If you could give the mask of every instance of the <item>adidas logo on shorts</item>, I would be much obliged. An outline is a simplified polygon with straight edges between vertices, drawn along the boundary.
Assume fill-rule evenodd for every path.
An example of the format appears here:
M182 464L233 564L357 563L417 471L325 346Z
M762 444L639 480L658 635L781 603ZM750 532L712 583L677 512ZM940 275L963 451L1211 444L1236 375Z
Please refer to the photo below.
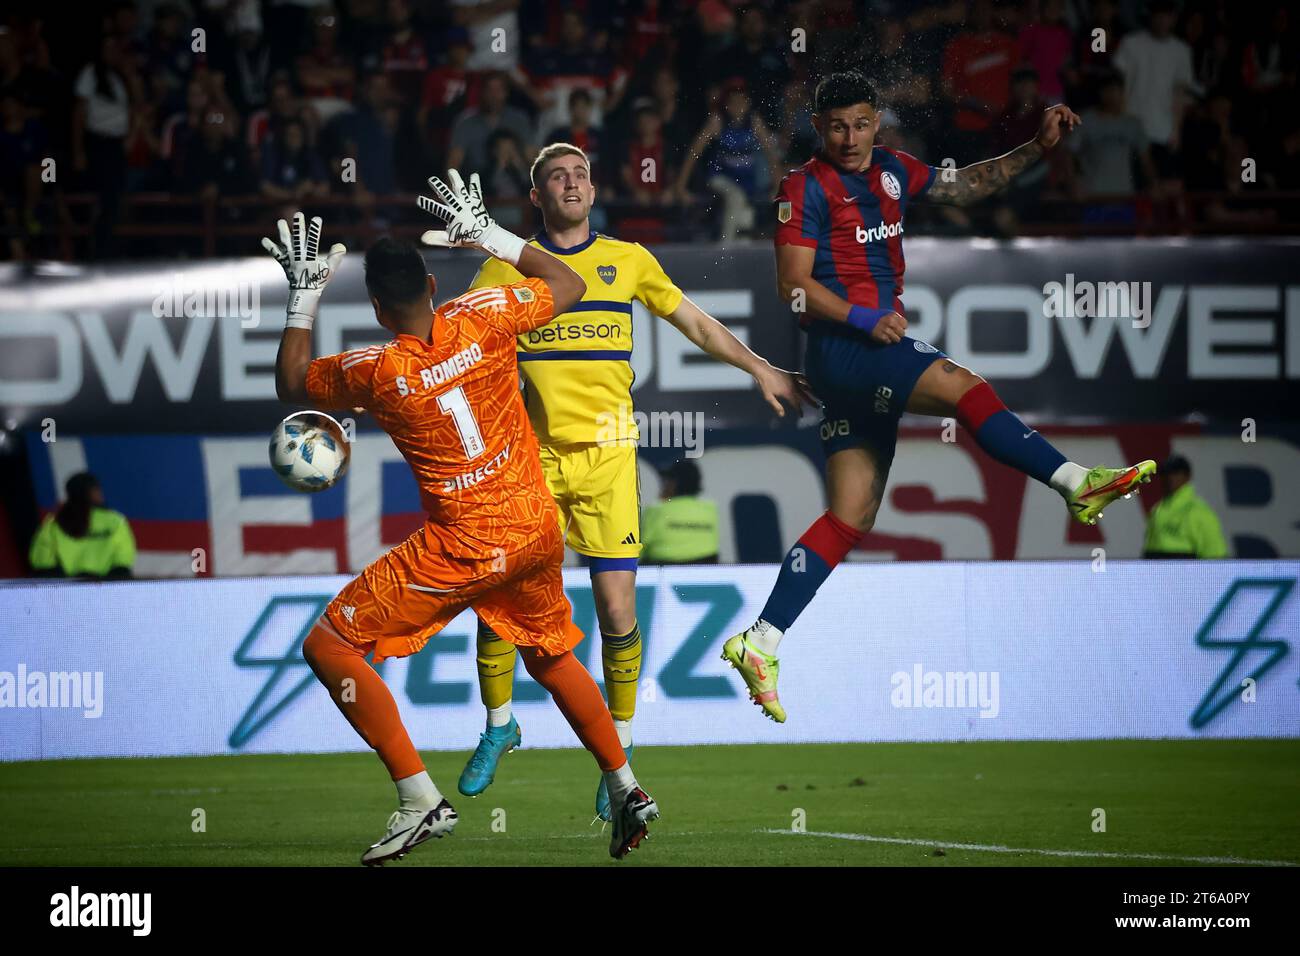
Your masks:
M342 606L340 610L349 623L353 622L355 611L356 610L354 606Z

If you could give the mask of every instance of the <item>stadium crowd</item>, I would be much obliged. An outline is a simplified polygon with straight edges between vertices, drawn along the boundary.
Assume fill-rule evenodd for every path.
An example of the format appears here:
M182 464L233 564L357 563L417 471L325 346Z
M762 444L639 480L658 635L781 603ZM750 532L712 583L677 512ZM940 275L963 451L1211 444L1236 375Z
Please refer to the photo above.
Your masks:
M770 226L770 197L784 169L803 163L815 146L809 102L814 79L830 69L859 68L876 82L885 106L878 142L910 151L933 165L966 165L1031 139L1045 105L1065 100L1085 118L1078 135L989 209L932 211L908 231L1015 233L1024 223L1053 216L1043 197L1074 201L1065 215L1134 227L1154 207L1177 209L1187 193L1232 195L1248 188L1296 190L1300 113L1294 107L1297 55L1290 3L1235 6L1224 0L1089 0L888 2L884 0L334 0L332 6L298 0L120 0L103 6L101 19L74 27L47 5L15 0L0 15L0 184L6 257L32 256L60 221L94 221L78 254L103 258L124 250L113 231L126 217L176 217L165 205L127 211L123 196L157 194L205 200L225 222L327 203L342 223L402 221L419 213L384 198L420 191L428 174L452 166L479 173L501 223L516 229L531 223L529 162L538 147L569 141L588 151L602 195L595 224L641 240L759 235ZM1202 215L1245 227L1266 222L1272 212L1211 201ZM187 249L183 241L132 248L154 255ZM83 213L64 202L70 193L95 195ZM228 201L260 196L262 208Z

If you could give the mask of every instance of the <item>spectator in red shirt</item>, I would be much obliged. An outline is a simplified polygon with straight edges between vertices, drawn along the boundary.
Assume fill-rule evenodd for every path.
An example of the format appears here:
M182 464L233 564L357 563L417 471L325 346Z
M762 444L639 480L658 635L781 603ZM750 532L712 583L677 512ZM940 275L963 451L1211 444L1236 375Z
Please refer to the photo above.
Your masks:
M1011 71L1017 65L1018 53L1016 42L996 23L994 8L990 0L977 0L972 9L973 31L958 35L945 47L942 65L942 90L954 108L953 130L949 131L946 145L952 150L959 165L978 155L986 155L992 147L990 131L993 123L1008 103Z
M1072 56L1073 36L1065 21L1064 0L1043 0L1041 17L1026 23L1021 29L1018 38L1020 60L1037 70L1040 94L1049 105L1062 102L1064 94L1062 72Z
M356 72L353 63L339 48L337 19L331 10L325 9L313 19L314 42L311 50L299 56L296 62L297 79L304 96L313 101L323 120L327 121L334 115L349 106L355 94Z
M463 28L452 28L445 39L446 61L429 72L425 78L417 118L417 125L422 132L431 154L441 160L447 150L451 126L456 116L464 110L478 104L478 77L467 70L471 49L469 32Z
M621 172L623 184L629 195L641 205L653 205L669 201L673 198L665 185L674 181L666 162L666 152L661 117L651 101L647 99L636 102L634 116L634 135L629 144Z
M405 105L413 105L419 102L425 75L430 66L428 54L423 40L414 29L408 0L388 0L387 6L388 16L392 29L383 46L379 67L388 77L391 88Z

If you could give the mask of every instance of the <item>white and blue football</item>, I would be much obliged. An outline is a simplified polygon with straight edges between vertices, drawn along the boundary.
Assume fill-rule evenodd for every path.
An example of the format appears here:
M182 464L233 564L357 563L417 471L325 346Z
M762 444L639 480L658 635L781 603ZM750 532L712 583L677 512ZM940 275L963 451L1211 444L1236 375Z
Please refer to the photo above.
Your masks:
M272 433L269 448L270 466L285 484L298 491L317 492L331 487L345 474L350 460L350 445L339 422L330 416L316 411L302 411L286 417Z

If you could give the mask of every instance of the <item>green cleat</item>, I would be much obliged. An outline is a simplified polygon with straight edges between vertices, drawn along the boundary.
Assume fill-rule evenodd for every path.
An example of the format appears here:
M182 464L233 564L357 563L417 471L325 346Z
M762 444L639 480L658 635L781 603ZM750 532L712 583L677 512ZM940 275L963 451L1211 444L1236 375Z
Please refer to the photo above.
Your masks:
M1135 465L1122 468L1095 467L1088 472L1084 480L1071 496L1066 499L1068 508L1075 519L1084 524L1095 525L1107 505L1118 498L1128 498L1136 491L1139 484L1149 482L1156 471L1156 463L1152 460L1145 460Z
M778 698L777 683L779 668L778 659L763 652L752 646L745 638L746 631L728 639L723 645L722 658L740 673L747 687L752 701L761 708L765 716L778 723L786 722L786 713Z

